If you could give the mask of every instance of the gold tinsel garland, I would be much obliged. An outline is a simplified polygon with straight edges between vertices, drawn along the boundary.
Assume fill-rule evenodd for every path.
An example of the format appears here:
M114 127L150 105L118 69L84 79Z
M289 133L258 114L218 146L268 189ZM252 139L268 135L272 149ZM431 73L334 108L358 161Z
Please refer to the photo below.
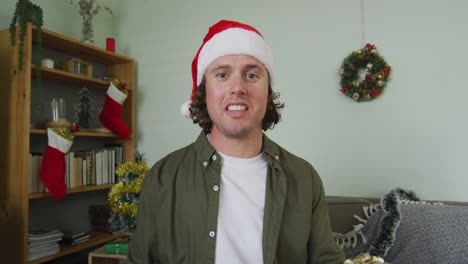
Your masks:
M113 85L117 88L123 93L127 95L128 95L128 90L126 88L127 83L125 81L121 81L117 79L113 79L112 82Z
M143 160L137 163L133 162L127 162L119 166L116 170L116 174L120 177L126 177L130 173L139 175L139 177L132 181L128 182L121 182L114 185L111 189L108 196L108 200L111 208L116 214L129 214L135 216L137 212L137 204L132 203L128 202L122 202L122 197L127 193L140 193L144 177L148 171L148 168Z
M384 259L380 258L381 257L372 256L368 253L363 253L353 258L355 259L347 259L342 263L345 264L383 264L385 263Z
M57 134L66 139L70 141L73 141L74 139L74 135L75 134L71 133L70 129L66 128L49 128Z

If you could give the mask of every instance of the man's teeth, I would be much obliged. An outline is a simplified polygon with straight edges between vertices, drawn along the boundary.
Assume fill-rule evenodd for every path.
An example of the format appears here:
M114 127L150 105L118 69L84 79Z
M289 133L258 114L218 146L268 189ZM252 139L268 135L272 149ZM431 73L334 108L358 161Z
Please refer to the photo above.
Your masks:
M228 110L231 111L242 111L246 109L246 106L244 105L230 105L229 107L228 105Z

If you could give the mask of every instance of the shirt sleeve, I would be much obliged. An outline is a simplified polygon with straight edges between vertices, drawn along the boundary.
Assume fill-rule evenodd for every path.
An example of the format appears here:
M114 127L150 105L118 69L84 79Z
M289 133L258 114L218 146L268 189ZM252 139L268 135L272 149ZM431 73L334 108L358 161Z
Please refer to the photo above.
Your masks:
M312 167L313 181L313 193L311 225L311 230L309 235L308 252L308 264L342 264L345 259L342 250L340 250L333 238L328 212L328 207L322 182L317 172Z

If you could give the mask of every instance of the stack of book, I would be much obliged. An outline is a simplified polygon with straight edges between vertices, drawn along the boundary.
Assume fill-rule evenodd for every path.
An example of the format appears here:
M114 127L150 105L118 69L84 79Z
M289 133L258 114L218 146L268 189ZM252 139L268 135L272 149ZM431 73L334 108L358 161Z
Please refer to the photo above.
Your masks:
M76 245L90 240L90 234L87 232L75 232L67 231L69 232L64 232L64 234L61 241L62 243L70 245Z
M62 239L63 234L60 230L56 229L53 230L49 229L37 229L35 230L30 230L28 234L28 261L31 261L48 256L58 253L60 249L58 242Z

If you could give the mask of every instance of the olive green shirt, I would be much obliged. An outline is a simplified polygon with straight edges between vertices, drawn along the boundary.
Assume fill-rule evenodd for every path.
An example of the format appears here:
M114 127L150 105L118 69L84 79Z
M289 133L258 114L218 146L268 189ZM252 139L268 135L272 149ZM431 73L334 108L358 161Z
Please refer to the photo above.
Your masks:
M219 203L221 172L221 157L209 143L203 131L194 143L170 154L156 163L145 177L141 193L137 219L137 227L131 241L128 263L140 264L149 263L173 264L178 263L210 264L215 263L215 257L217 222ZM332 237L324 191L320 177L308 162L291 154L264 135L263 140L263 152L268 165L264 212L262 243L264 264L282 263L343 263L344 256ZM221 259L218 263L224 263Z

